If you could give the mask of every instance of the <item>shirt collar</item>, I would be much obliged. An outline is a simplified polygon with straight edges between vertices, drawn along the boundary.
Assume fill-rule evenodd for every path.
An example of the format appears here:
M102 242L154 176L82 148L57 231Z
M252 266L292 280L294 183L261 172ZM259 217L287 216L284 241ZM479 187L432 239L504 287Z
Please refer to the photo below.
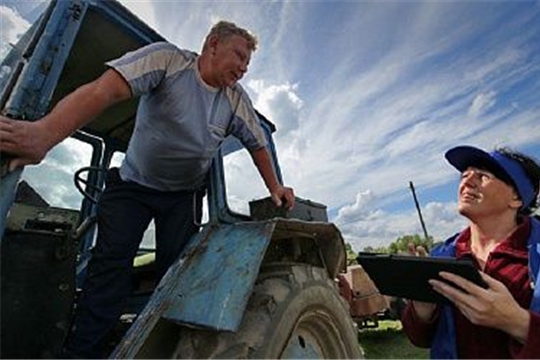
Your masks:
M531 222L529 217L525 217L521 224L518 225L515 230L494 249L493 253L503 253L519 257L528 257L528 250L527 245L531 230ZM472 256L471 243L471 231L469 226L458 235L456 242L456 257L461 258L467 256Z

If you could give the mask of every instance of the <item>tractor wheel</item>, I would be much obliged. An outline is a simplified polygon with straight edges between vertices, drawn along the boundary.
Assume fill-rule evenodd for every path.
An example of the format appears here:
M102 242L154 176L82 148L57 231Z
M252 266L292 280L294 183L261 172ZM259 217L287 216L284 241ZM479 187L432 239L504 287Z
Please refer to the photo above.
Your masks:
M264 269L259 276L248 304L242 323L236 333L205 331L182 328L178 344L173 354L173 358L343 358L362 358L362 352L357 339L357 335L346 304L339 294L335 282L330 279L325 269L296 264L274 266Z

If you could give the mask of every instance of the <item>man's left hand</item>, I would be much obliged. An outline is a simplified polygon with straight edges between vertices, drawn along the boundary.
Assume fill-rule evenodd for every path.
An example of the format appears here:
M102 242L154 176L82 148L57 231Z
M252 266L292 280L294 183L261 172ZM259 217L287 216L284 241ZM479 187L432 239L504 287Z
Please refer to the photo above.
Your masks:
M285 201L285 205L287 210L291 210L294 206L295 202L295 197L293 189L291 188L280 185L279 184L276 188L272 189L271 194L272 201L279 207L283 206L283 201Z

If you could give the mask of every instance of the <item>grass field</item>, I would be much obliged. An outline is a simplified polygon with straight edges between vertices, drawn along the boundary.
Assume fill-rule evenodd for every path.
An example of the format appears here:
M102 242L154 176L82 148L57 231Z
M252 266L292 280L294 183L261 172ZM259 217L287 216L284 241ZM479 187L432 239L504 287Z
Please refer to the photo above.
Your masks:
M361 345L364 350L366 359L429 359L429 350L415 347L409 341L405 334L403 333L400 321L386 321L380 321L378 328L364 329L360 330L359 335L359 340Z

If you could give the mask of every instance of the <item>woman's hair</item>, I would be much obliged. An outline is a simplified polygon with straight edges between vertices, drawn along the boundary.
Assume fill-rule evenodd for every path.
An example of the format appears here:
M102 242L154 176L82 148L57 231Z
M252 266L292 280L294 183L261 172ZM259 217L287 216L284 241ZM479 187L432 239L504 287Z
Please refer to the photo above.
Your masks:
M530 215L538 208L539 204L540 173L540 165L536 160L529 156L519 152L505 148L497 148L496 151L513 160L519 162L533 186L534 194L533 199L530 204L523 204L523 206L518 213L521 215ZM515 188L516 185L512 184Z

